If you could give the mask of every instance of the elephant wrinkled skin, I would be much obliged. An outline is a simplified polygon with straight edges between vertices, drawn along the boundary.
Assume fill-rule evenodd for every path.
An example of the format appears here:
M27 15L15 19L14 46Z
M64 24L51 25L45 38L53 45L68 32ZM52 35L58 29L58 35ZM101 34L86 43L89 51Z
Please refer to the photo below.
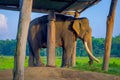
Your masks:
M92 35L91 37L92 33L91 28L89 26L89 22L87 18L77 18L77 19L73 17L62 15L60 15L56 14L55 29L56 27L56 47L61 47L63 48L62 65L60 66L65 67L69 67L70 65L70 61L73 49L73 43L78 39L76 38L80 38L83 42L88 53L90 61L89 60L89 64L92 64L94 60L98 62L100 61L92 55ZM28 36L29 50L30 50L29 59L29 66L41 66L43 65L39 55L40 48L46 48L47 46L47 29L48 19L48 15L47 15L40 17L33 20L30 24Z

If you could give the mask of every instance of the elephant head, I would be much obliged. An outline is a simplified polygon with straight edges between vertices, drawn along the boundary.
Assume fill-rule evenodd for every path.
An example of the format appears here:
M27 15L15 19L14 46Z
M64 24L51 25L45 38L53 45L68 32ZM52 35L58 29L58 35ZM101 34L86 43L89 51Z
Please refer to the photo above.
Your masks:
M92 31L90 27L89 26L89 22L87 18L79 18L81 19L74 20L73 25L72 27L74 31L75 31L77 35L83 42L86 50L88 54L90 59L89 64L92 64L94 59L96 62L99 62L99 60L93 56L92 51Z

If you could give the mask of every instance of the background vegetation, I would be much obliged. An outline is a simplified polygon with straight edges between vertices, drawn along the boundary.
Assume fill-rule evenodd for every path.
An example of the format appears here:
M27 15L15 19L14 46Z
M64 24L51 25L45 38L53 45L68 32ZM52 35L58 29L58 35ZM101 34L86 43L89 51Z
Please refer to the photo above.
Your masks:
M8 40L0 40L0 55L9 56L13 56L15 51L16 41L17 40L10 40L6 39ZM104 55L104 45L105 39L103 38L93 38L95 37L92 38L93 42L92 40L93 44L92 42L93 46L93 52L95 56L99 56L100 57ZM120 57L120 35L119 35L115 37L113 37L112 42L111 52L111 56L116 57ZM78 39L77 42L76 55L79 56L87 56L87 54L84 48L84 46L81 40ZM62 54L62 48L57 48L56 50L56 54L57 56L61 56ZM39 55L44 56L46 55L46 49L41 49L41 54ZM26 54L28 55L29 54L28 45L27 46Z

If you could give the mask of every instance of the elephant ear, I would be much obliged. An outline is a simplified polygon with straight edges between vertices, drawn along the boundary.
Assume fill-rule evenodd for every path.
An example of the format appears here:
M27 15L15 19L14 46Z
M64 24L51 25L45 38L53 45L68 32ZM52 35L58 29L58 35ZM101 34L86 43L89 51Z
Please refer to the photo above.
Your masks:
M80 33L80 25L79 20L75 20L73 23L72 29L73 27L73 29L77 34L78 36Z

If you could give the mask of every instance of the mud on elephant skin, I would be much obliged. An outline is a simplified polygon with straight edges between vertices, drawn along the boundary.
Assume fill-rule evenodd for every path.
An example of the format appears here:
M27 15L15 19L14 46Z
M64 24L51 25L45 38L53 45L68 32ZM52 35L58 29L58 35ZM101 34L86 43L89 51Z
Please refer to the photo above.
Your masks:
M89 64L92 64L94 60L98 62L99 62L99 60L93 56L92 51L92 31L89 25L89 22L87 18L79 18L77 19L73 17L62 15L56 14L55 29L56 27L56 47L61 47L63 48L62 65L60 66L65 67L69 67L70 65L70 61L72 54L73 48L73 44L77 39L78 38L82 40L85 46L86 51L88 52L89 58L90 59ZM47 29L48 19L48 15L46 15L35 19L32 21L31 21L29 29L28 37L29 49L30 53L29 54L29 66L42 66L43 64L40 57L39 53L41 48L46 48L47 46Z

